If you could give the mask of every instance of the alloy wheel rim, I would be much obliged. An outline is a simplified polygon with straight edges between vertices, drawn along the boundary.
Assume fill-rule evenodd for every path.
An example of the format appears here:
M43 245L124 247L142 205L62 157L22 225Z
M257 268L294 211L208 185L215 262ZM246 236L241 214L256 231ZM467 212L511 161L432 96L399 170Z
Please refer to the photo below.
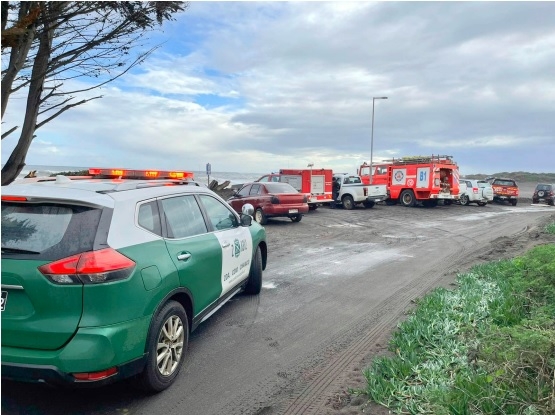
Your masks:
M158 338L157 349L157 366L161 375L166 376L170 376L178 367L182 357L185 332L182 320L177 316L173 315L168 318L162 327Z

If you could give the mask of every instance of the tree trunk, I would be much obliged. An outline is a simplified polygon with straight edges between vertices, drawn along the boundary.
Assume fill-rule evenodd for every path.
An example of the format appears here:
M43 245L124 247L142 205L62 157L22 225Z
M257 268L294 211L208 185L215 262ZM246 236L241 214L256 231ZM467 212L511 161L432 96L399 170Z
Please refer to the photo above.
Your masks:
M16 77L25 63L30 49L33 43L36 26L36 20L26 27L25 33L18 37L17 45L11 48L9 63L8 67L1 81L1 113L2 119L6 110L10 95L13 83ZM18 17L19 21L23 21L33 8L39 7L37 2L22 2Z
M3 186L9 184L15 180L24 167L26 155L34 137L43 89L46 76L47 68L51 55L51 50L55 24L50 24L56 21L56 16L49 16L50 12L56 14L58 10L54 7L53 9L43 11L42 18L44 22L44 30L38 34L39 43L37 55L33 66L27 101L25 117L20 137L17 144L2 170L1 185Z

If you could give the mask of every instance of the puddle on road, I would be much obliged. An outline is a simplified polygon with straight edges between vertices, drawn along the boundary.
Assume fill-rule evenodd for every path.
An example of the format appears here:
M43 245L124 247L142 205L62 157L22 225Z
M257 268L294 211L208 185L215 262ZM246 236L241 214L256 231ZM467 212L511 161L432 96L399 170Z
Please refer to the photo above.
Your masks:
M277 284L271 281L267 281L262 283L262 288L267 289L273 289L277 288Z
M506 207L502 208L502 211L490 212L484 212L480 213L461 216L455 219L457 221L467 221L484 219L506 214L513 213L545 212L550 211L555 212L553 208L548 206L530 205L530 207Z
M407 239L424 239L427 237L420 235L393 235L387 234L385 235L380 235L384 238Z

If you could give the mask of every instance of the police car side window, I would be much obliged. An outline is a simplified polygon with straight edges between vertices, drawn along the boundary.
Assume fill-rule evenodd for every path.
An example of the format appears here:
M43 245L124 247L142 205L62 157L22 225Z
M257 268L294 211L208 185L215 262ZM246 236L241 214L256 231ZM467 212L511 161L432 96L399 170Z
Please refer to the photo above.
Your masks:
M215 230L221 230L230 229L238 226L238 221L234 213L222 203L218 200L210 196L204 195L200 195L200 198L205 208L209 218Z
M162 199L161 203L163 208L166 221L169 238L181 238L193 236L207 232L207 228L199 206L193 195L182 196Z
M138 217L138 222L139 226L153 233L158 235L162 235L161 226L158 208L156 201L149 201L151 202L144 203L139 206Z

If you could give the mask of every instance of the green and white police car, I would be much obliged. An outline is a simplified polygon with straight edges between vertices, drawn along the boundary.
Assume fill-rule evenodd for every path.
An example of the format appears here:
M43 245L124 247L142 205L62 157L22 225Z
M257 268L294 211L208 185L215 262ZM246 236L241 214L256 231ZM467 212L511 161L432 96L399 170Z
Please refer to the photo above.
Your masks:
M2 378L19 381L40 382L61 385L102 385L131 376L142 389L155 392L165 389L174 381L184 361L190 332L239 292L256 295L261 291L262 275L267 259L266 230L252 219L252 208L247 207L240 216L223 199L207 188L189 180L128 180L124 178L112 180L87 179L73 180L60 176L54 181L2 186L1 225L1 285L2 289L1 334Z

